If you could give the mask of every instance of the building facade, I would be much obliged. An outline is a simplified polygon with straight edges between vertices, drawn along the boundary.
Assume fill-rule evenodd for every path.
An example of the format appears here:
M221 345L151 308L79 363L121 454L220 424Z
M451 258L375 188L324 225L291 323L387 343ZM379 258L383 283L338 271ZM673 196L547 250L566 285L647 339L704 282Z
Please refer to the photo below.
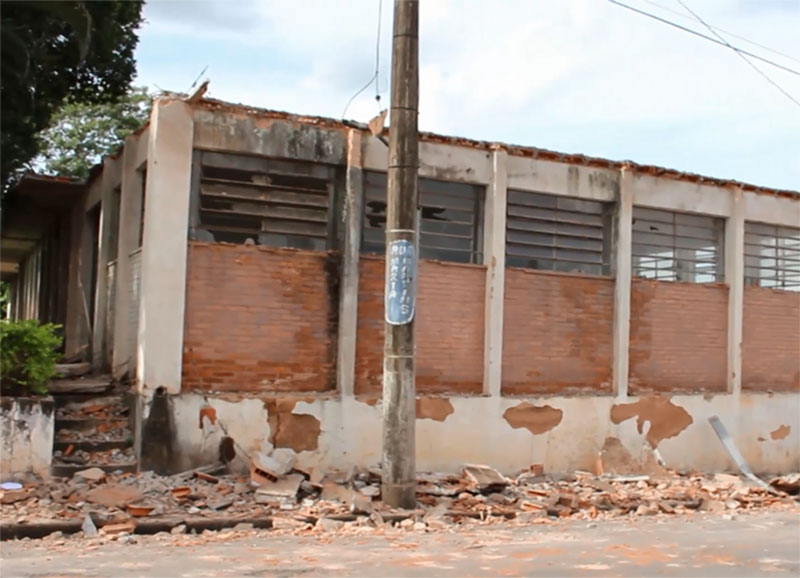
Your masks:
M669 466L712 471L733 467L707 420L718 415L755 471L800 470L800 194L651 167L515 146L424 134L421 138L417 344L417 461L419 470L452 470L467 462L483 462L508 472L541 462L547 471L592 470L607 438L617 438L637 460L655 446ZM73 250L66 318L67 353L88 347L94 366L134 380L139 401L137 437L144 467L179 470L216 461L221 442L232 437L241 456L273 446L294 448L302 464L325 467L376 466L380 460L387 145L360 125L250 108L206 99L164 97L155 102L150 123L96 170L75 210L83 215Z

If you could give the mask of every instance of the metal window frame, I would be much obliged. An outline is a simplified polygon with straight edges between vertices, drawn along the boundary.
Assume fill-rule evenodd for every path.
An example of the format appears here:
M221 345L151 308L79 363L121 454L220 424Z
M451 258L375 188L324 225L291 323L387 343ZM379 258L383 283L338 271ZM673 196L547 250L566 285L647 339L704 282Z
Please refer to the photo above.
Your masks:
M258 244L277 247L289 247L321 251L328 250L336 246L336 224L333 216L340 174L333 165L307 161L196 149L193 154L192 188L189 239L216 242L215 234L230 237L250 238ZM280 184L213 177L205 171L235 171L262 175L268 179L309 179L324 183L324 189L290 184ZM244 210L211 208L203 206L204 202L213 204L230 202L245 206ZM226 219L237 219L259 221L258 227L222 223ZM203 219L203 215L216 215L217 223L208 222ZM234 189L238 194L222 191L227 187Z
M632 248L632 276L661 281L701 283L724 282L724 219L709 215L633 206ZM699 242L709 244L705 246L699 246Z
M417 213L418 235L420 258L469 264L483 264L483 219L486 190L485 186L462 182L418 177L419 205ZM385 230L387 203L385 182L388 174L381 171L364 171L364 198L362 220L362 234L360 249L362 253L383 254L385 250ZM463 221L441 220L426 216L426 212L439 209L471 214L471 219ZM462 225L469 230L469 235L425 230L426 224L439 223L454 225ZM468 241L469 249L444 246L435 242L441 243L446 239L454 239L460 241ZM434 183L438 186L459 188L462 192L440 191L431 191L429 187ZM370 203L383 203L382 210L370 212ZM440 199L449 197L460 201L449 206ZM378 183L371 184L370 179L381 179ZM379 221L375 226L370 223L370 219ZM439 195L439 203L431 199ZM470 195L465 198L464 191L468 190Z
M756 286L787 291L800 292L800 228L790 227L746 221L745 226L744 253L744 285ZM753 242L753 238L766 239L766 243ZM755 265L747 264L750 259L757 261ZM769 251L773 251L774 255L764 255Z
M614 204L610 202L515 189L507 191L505 244L506 266L606 276L611 274L612 246L611 242ZM597 247L580 246L581 242L597 241ZM594 210L586 210L589 206Z

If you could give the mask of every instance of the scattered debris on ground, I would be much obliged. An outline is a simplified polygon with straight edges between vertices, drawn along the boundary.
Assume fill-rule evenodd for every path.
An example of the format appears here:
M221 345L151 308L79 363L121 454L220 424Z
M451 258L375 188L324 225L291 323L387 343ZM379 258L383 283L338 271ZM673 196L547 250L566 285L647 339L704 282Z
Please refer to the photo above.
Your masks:
M435 530L471 520L505 519L525 523L543 523L562 518L601 519L625 516L683 515L698 511L733 515L739 512L765 508L798 509L798 500L788 494L798 492L800 473L775 478L769 491L742 476L727 474L680 474L666 470L658 475L596 475L585 472L566 474L546 474L538 463L511 479L484 465L465 465L462 474L419 474L417 487L418 505L416 511L391 510L380 501L380 472L371 468L324 472L298 467L294 453L283 449L253 457L249 475L236 475L223 462L171 476L160 476L151 472L131 473L93 468L77 471L70 477L2 487L0 523L4 526L58 521L79 523L86 535L131 535L144 520L174 521L170 528L186 527L193 520L229 520L231 527L239 520L270 519L274 528L334 530L350 525L376 527L398 523L402 528Z

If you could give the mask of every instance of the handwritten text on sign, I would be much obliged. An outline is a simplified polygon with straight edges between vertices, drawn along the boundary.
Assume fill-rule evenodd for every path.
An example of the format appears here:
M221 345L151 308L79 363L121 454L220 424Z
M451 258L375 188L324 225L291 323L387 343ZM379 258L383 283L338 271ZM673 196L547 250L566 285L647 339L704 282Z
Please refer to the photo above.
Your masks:
M392 241L389 245L385 299L385 316L386 322L392 325L402 325L410 323L414 318L416 298L416 260L415 247L410 240L401 239Z

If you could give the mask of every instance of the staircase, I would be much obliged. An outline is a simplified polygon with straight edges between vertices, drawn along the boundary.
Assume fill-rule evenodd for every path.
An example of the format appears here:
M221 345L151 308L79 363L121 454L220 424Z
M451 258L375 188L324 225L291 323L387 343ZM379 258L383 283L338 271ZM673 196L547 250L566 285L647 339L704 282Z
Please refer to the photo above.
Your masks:
M131 399L127 386L115 383L107 376L81 379L59 380L52 383L51 392L55 401L55 429L51 475L59 477L71 477L75 472L95 467L107 472L136 472L137 468L132 421Z

